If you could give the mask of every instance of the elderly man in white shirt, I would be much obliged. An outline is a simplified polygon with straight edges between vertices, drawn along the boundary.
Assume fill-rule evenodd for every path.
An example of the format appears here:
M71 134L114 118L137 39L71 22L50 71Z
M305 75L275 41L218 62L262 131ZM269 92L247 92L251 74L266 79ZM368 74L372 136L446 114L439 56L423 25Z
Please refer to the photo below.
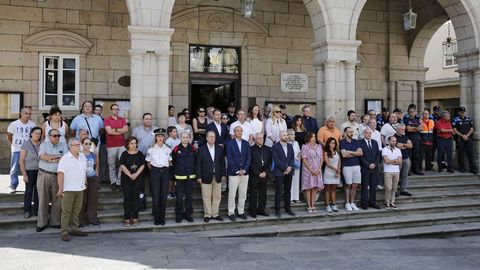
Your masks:
M58 184L59 188L57 196L61 198L61 206L62 210L61 217L61 241L70 241L69 234L76 236L86 236L87 234L79 230L79 214L81 210L83 201L83 192L86 188L86 183L87 161L85 155L80 150L80 142L75 139L70 139L68 144L70 151L60 159L57 170L58 176ZM72 225L70 222L71 219Z
M234 131L235 127L240 126L241 126L243 131L242 135L242 139L252 144L253 140L253 129L250 123L246 121L246 113L244 109L238 109L237 112L237 121L233 122L230 127L230 134L233 141L234 137Z
M380 132L382 137L383 145L385 145L385 146L389 144L388 138L396 134L396 127L398 122L397 115L398 114L392 113L389 117L389 123L387 123L381 128Z

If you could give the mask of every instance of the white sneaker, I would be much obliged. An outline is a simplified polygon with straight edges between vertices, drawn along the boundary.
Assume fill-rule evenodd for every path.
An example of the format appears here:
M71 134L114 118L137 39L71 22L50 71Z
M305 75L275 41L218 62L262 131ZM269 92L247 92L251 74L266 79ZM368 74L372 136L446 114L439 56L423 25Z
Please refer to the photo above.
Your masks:
M336 204L332 204L330 205L331 209L335 212L338 212L338 208L337 208Z
M10 194L12 195L16 193L16 190L10 187L9 190L9 194Z
M333 211L330 205L329 205L325 207L326 212L328 213L332 213Z
M345 204L345 210L346 208L347 212L352 211L353 211L353 210L350 204L348 203Z
M381 185L377 185L376 189L379 190L383 190L384 189Z
M359 211L359 208L354 204L356 203L351 203L350 205L353 210L355 211Z

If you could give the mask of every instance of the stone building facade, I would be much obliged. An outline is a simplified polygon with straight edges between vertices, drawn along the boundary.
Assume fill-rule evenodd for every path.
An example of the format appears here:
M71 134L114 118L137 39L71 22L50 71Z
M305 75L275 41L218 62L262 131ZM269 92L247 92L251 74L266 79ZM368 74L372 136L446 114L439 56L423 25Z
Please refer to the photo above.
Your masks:
M76 115L83 100L98 98L129 99L131 105L129 119L133 126L139 123L143 112L152 112L159 125L166 125L167 105L172 104L178 108L191 107L196 100L192 93L192 85L208 84L211 80L218 82L235 81L237 106L246 107L255 103L262 105L267 102L313 103L320 124L331 113L343 122L347 110L354 108L358 111L366 110L365 100L378 100L391 108L403 107L415 102L423 109L425 74L424 57L428 42L438 27L450 19L457 37L458 47L457 59L460 76L460 104L466 106L479 120L480 110L474 104L480 104L479 35L480 2L476 0L434 0L412 1L412 10L418 14L416 29L406 31L403 27L403 14L410 9L408 0L257 0L254 18L245 18L240 13L240 1L224 0L75 0L0 0L0 92L19 91L24 93L24 104L32 106L36 112L46 111L54 99L58 100L66 115ZM192 49L198 51L197 46L207 49L213 47L236 51L236 74L195 74L192 70ZM307 77L308 90L303 92L281 92L281 73L297 73ZM57 89L45 84L54 76L61 80ZM118 79L126 75L130 76L130 86L121 86ZM6 121L0 123L0 128L5 131ZM37 113L35 120L41 120Z

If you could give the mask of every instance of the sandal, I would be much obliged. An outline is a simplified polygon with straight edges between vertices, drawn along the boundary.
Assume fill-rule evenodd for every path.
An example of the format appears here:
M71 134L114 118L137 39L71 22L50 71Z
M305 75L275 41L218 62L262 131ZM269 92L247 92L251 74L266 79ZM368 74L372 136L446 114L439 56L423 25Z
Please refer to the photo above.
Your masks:
M130 227L131 226L130 221L131 220L124 220L123 225L125 227Z
M137 227L135 226L139 226L139 220L137 219L133 219L132 226Z

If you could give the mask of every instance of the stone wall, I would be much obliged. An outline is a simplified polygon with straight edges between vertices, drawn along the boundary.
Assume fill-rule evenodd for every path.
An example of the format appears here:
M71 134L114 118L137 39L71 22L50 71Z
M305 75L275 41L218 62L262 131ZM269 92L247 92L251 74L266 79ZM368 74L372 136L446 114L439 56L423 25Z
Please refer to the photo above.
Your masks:
M30 0L16 1L1 1L0 2L0 91L24 91L24 105L32 106L34 114L32 120L40 123L42 111L38 111L39 99L38 93L39 59L39 53L30 51L26 47L24 43L25 39L43 31L60 30L76 33L94 44L86 54L80 57L80 103L86 99L101 98L128 98L130 89L119 85L117 81L119 77L130 73L130 58L128 52L130 45L130 38L126 27L129 25L129 17L127 8L124 0L51 0L40 2ZM8 149L4 134L9 122L0 122L1 137L0 148ZM68 116L78 114L78 109L63 112ZM9 155L9 151L2 151L0 155L1 160Z

